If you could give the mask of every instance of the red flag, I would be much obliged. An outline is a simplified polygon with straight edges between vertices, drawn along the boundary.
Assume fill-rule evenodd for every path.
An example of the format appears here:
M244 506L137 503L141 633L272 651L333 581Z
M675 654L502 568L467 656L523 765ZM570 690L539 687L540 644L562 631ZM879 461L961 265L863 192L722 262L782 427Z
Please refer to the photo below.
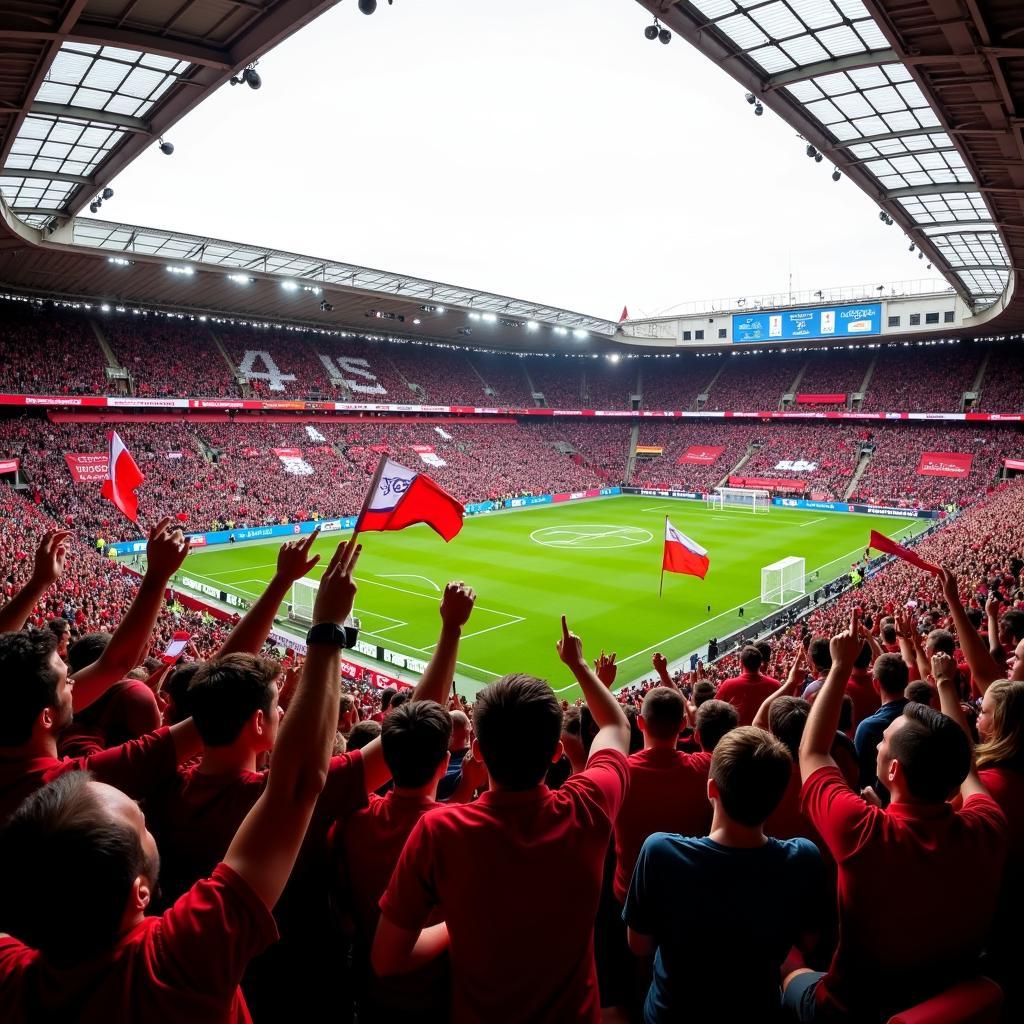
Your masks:
M939 576L941 572L940 567L924 560L911 549L901 545L876 531L872 531L870 536L869 547L895 556L919 568Z
M109 435L110 448L109 453L108 476L101 489L101 495L112 502L133 523L137 522L138 506L138 498L136 491L145 478L133 458L116 431Z
M432 527L447 543L462 529L464 506L424 474L411 470L396 463L386 456L381 457L355 528L356 533L371 531L396 531L421 522Z
M704 578L709 568L709 560L706 549L676 529L666 517L663 559L663 571L693 575Z
M173 664L184 652L192 636L188 632L180 631L175 631L171 640L161 656L161 660L166 664Z
M624 305L622 313L620 317L619 324L629 319L628 308Z

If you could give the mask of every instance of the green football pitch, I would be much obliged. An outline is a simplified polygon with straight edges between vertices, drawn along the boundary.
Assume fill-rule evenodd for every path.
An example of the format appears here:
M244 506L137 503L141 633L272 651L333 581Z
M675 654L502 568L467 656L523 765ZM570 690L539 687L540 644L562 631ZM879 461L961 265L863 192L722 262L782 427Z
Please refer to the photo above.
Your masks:
M821 576L808 589L844 574L865 549L871 528L902 539L927 527L929 522L773 508L766 514L712 510L698 503L642 497L614 497L468 518L460 534L448 545L424 525L396 533L365 533L357 575L356 613L362 621L362 637L402 654L427 661L437 640L439 592L448 580L463 580L476 589L477 604L461 641L458 671L460 690L471 693L505 671L523 671L547 678L566 698L579 693L558 660L555 647L562 612L583 640L586 654L593 659L602 649L618 653L620 686L650 672L653 651L676 660L776 609L760 603L760 568L787 556L803 556L808 574L818 571ZM191 553L183 574L252 601L274 573L277 543L223 547ZM710 566L706 579L665 573L663 596L658 594L665 514L675 526L709 550ZM318 578L340 535L319 537L315 549L323 558L310 577Z

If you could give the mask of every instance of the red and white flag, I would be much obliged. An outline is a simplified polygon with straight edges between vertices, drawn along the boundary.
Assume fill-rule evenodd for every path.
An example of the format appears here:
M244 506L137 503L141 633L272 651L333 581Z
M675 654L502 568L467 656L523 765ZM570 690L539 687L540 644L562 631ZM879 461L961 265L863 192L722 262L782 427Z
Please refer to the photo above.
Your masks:
M663 559L663 571L693 575L704 578L709 568L709 559L706 549L676 529L666 517Z
M356 533L371 531L397 531L412 525L423 523L435 530L446 542L455 537L463 526L464 506L424 474L399 465L385 455L380 460L355 528Z
M629 318L628 309L625 305L620 316L619 323L625 322Z
M192 636L188 632L176 631L173 635L167 647L160 657L165 664L173 664L182 656Z
M109 450L108 477L101 487L101 495L112 502L133 523L137 522L138 508L138 498L136 491L145 478L132 456L117 433L112 431L109 437L110 446Z

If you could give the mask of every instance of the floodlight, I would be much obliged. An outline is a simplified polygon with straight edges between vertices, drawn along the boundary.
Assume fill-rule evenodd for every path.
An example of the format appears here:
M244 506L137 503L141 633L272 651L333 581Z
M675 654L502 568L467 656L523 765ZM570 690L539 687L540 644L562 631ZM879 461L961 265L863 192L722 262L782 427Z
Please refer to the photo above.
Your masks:
M242 80L253 90L257 90L261 88L262 82L261 78L257 71L253 68L246 68L242 76Z
M165 141L161 138L159 141L159 149L162 154L169 156L173 154L174 150L174 146L172 143Z
M284 290L291 292L298 291L299 285L292 281L282 281L281 285Z
M754 108L754 112L755 116L762 116L764 111L763 105L759 101Z
M816 163L821 163L823 160L823 156L819 151L814 155L814 159Z
M745 94L745 98L748 104L752 105L756 104L757 100L755 96L752 93L748 92Z
M910 252L914 252L916 247L915 243L911 241L911 243L908 250Z
M879 219L884 222L886 219L886 215L885 211L879 211Z
M667 45L671 42L672 36L671 32L666 28L662 28L658 34L658 39L662 44Z
M89 207L91 213L96 214L98 211L98 205L94 200Z
M113 197L114 193L113 189L108 186L103 189L101 193L101 199L108 200Z
M805 149L806 155L810 158L814 158L817 154L817 150L813 144L808 144Z
M644 31L645 36L648 40L652 41L658 38L659 30L657 22L646 27ZM362 0L360 0L360 5L362 8Z
M834 182L838 182L841 178L841 173L837 168L833 172L831 177Z
M365 15L371 15L376 11L377 5L377 0L358 0L358 9Z

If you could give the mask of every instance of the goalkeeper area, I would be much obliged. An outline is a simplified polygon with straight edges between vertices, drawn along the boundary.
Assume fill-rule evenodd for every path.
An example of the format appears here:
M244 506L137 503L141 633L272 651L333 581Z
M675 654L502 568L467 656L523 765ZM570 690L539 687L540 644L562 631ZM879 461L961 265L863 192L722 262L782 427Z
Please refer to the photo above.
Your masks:
M828 513L773 507L769 515L752 515L749 509L712 508L700 502L621 496L467 518L461 533L448 545L424 525L396 533L363 534L355 612L361 622L361 637L403 655L427 661L438 638L440 595L447 580L464 580L478 592L475 611L463 634L457 671L459 692L471 694L498 675L517 670L547 678L563 698L575 699L579 691L558 660L555 647L562 612L583 640L585 653L592 661L603 650L618 653L618 686L651 674L651 654L659 650L671 660L681 658L780 608L778 591L794 586L791 568L762 596L762 569L789 558L804 559L808 592L850 571L852 563L862 558L872 528L902 541L927 528L933 521ZM260 594L274 573L278 543L254 543L193 551L182 573L202 583L250 601ZM665 573L663 597L658 597L665 515L673 525L709 550L710 568L706 579ZM343 533L320 536L314 549L322 558L308 578L318 580ZM288 619L288 607L282 607L279 627L304 637L305 627ZM302 595L306 616L312 592Z

